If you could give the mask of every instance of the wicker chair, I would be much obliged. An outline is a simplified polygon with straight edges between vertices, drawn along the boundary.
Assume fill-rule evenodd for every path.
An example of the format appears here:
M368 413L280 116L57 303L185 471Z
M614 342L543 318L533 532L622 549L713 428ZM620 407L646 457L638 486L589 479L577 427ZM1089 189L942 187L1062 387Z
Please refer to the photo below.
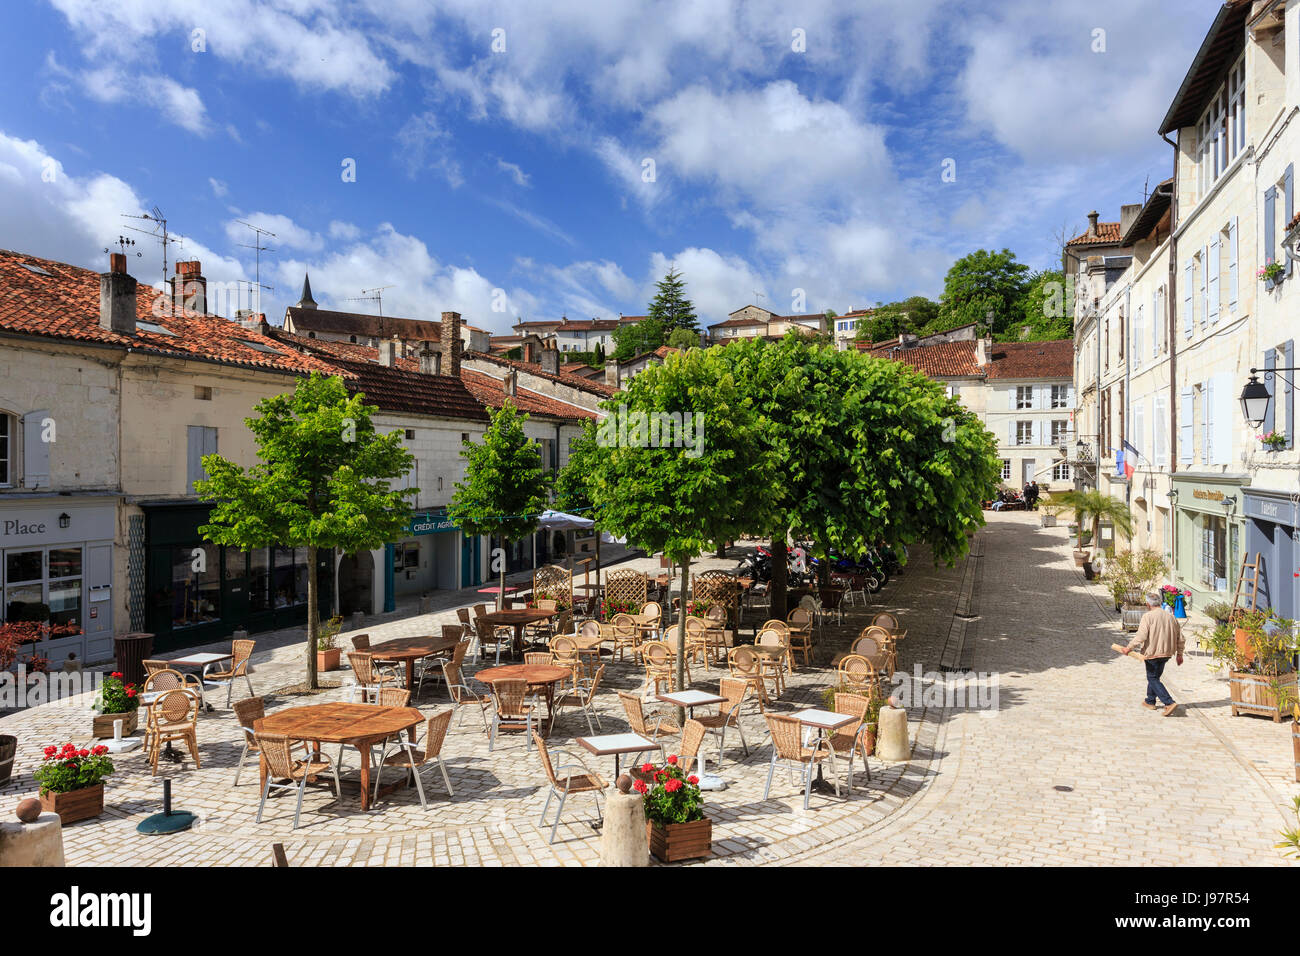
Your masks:
M259 805L255 822L260 823L268 795L273 790L296 790L298 794L294 815L293 829L298 827L304 791L310 778L321 776L331 769L329 758L322 754L312 754L302 759L294 759L289 738L278 734L257 733L256 737L258 746L267 764L268 774ZM333 775L336 798L341 800L341 791L337 775Z
M536 643L545 644L555 635L556 629L550 620L544 620L524 626L525 640L530 643ZM558 610L558 602L553 599L540 599L535 601L537 609L550 612Z
M847 693L835 693L834 698L834 708L837 713L850 714L858 718L858 722L838 728L829 734L826 739L837 756L847 753L849 758L846 774L847 789L850 796L853 791L853 762L855 754L861 753L863 765L866 770L868 783L871 778L868 757L868 739L870 731L865 722L871 703L871 699L862 695Z
M404 688L387 687L376 690L374 703L378 706L390 708L404 708L409 706L411 693Z
M778 657L759 656L759 664L765 680L772 680L778 697L784 692L786 672L793 669L792 651L790 642L791 634L784 635L773 629L766 629L759 632L753 644L758 647L783 649L783 654Z
M457 715L457 730L463 715L463 710L467 707L477 707L484 724L485 733L489 730L487 711L493 705L492 697L480 695L470 688L463 674L461 662L454 658L450 661L442 664L444 677L452 703Z
M249 696L256 696L249 677L250 659L256 641L242 639L232 641L232 658L229 667L221 670L205 670L201 678L205 685L226 686L227 690L226 706L230 707L235 679L242 677L245 681Z
M441 650L417 660L415 669L416 687L414 696L418 697L422 690L423 682L427 676L437 680L442 680L442 663L459 652L462 662L468 645L463 627L458 625L441 625L441 633L444 640L460 640L449 650ZM465 649L460 645L466 645Z
M143 740L144 747L147 753L151 745L151 735L154 722L153 709L155 704L167 693L174 690L183 690L192 696L201 708L203 701L202 687L194 676L171 669L165 668L155 670L146 677L139 697L141 704L145 709L145 728Z
M478 658L481 663L485 648L495 645L495 663L499 666L501 658L501 651L503 644L508 650L512 645L514 634L513 629L509 627L498 627L480 617L475 622L476 633L478 638L479 651Z
M534 706L526 702L528 694L528 683L523 680L499 680L492 683L492 694L495 707L492 718L489 743L489 751L493 751L498 730L502 728L513 729L524 729L528 734L528 745L531 749L533 740Z
M381 670L375 665L372 655L367 652L351 652L347 655L356 682L361 691L363 701L372 698L381 689L387 687L401 687L404 683L404 678L394 673Z
M682 729L667 714L659 713L645 714L641 698L636 694L620 691L619 696L633 732L653 741L660 747L661 759L666 759L666 752L664 748L663 740L678 735Z
M147 677L158 671L172 669L170 661L155 659L146 659L141 662Z
M676 656L670 646L665 641L643 641L641 645L641 657L646 677L645 690L648 694L652 686L656 694L660 692L660 685L666 682L670 691L675 688L676 672ZM691 683L689 664L685 665L686 682Z
M239 778L244 763L248 755L260 753L256 737L256 732L253 728L255 721L265 716L264 700L257 697L250 697L237 702L232 706L236 719L244 736L244 746L237 764L234 786L238 786Z
M888 630L897 630L901 628L901 624L897 616L889 612L880 612L875 615L871 622L872 625L882 627Z
M753 687L759 704L760 712L766 713L767 697L764 676L759 658L750 647L742 645L728 649L728 666L731 677L745 682L747 686Z
M554 638L550 644L550 652L547 656L547 663L568 669L571 675L571 684L573 688L577 688L584 669L583 661L579 653L577 644L572 636L563 635Z
M764 801L769 797L772 779L778 761L786 763L790 769L798 765L803 775L803 809L808 810L814 766L822 760L829 758L832 764L832 779L838 797L840 785L834 775L834 752L826 740L819 740L813 747L805 746L801 738L801 724L796 718L767 713L766 717L772 741L772 755L764 793Z
M849 654L841 660L838 667L838 686L850 688L853 692L860 692L871 698L877 694L880 682L880 673L868 657L860 654Z
M611 622L612 630L613 650L618 653L620 662L624 659L624 651L628 648L632 649L635 661L639 652L641 641L641 631L636 626L635 618L626 614L616 614Z
M718 713L694 718L707 732L718 735L718 767L721 767L725 750L725 738L728 728L734 727L739 734L745 755L748 756L749 752L740 720L741 706L750 684L746 680L730 678L721 678L719 685L719 695L725 697L726 701L719 705Z
M600 798L609 785L606 781L587 767L581 756L571 751L562 752L578 762L561 765L558 770L553 765L544 740L534 732L532 739L539 753L550 788L539 823L544 827L552 799L558 795L559 799L556 816L552 824L548 843L553 843L567 797L572 794L591 793L595 796L599 823L603 821L600 806Z
M661 632L664 622L664 617L662 605L655 601L648 601L642 607L641 611L634 616L643 627L650 627L654 628L650 633L657 635Z
M685 646L688 661L702 660L703 664L707 668L709 661L709 625L702 617L688 616L685 621Z
M584 681L570 690L566 690L554 700L554 706L557 713L565 706L579 707L586 718L590 734L595 734L601 727L600 718L594 708L593 703L606 668L602 664L596 670L590 681ZM593 728L593 717L595 724Z
M194 761L195 769L202 769L197 744L197 725L200 703L191 693L179 687L163 693L150 708L148 716L150 724L148 736L150 742L149 759L152 773L156 776L158 760L164 744L173 741L180 741L185 743Z
M385 745L379 761L375 781L374 800L378 799L384 767L394 767L404 769L414 779L422 808L427 809L427 802L419 770L429 762L436 762L450 798L455 796L450 782L445 764L440 755L453 711L448 708L428 719L423 749L417 749L414 740L404 740L400 737L390 739ZM389 748L396 745L396 752L389 754Z
M705 725L694 719L688 719L683 726L682 736L677 751L680 766L684 775L690 775L692 766L698 759L700 746L706 731Z

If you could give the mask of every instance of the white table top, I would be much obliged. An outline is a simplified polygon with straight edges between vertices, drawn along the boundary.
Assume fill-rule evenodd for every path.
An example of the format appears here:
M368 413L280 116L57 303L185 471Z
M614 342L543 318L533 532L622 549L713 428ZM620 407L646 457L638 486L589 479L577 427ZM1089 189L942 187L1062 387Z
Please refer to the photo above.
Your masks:
M657 700L683 707L691 707L725 702L727 698L714 694L696 690L686 690L679 692L662 694L658 695Z
M595 755L600 756L658 750L658 744L636 733L623 733L577 738L577 743Z
M834 729L859 720L857 716L818 709L809 709L791 714L802 724L827 729Z
M166 663L192 666L198 666L232 659L233 655L229 653L194 653L181 658L167 659Z

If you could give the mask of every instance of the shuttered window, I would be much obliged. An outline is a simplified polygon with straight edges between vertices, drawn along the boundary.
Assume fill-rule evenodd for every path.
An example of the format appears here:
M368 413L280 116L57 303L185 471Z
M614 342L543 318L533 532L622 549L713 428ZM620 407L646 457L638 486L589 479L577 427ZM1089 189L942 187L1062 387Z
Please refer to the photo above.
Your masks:
M186 493L193 493L194 482L207 479L207 474L203 468L201 459L204 455L218 454L217 428L202 426L188 426L187 457L187 476Z
M1194 389L1187 388L1182 391L1180 398L1179 421L1179 459L1181 463L1188 464L1194 462Z

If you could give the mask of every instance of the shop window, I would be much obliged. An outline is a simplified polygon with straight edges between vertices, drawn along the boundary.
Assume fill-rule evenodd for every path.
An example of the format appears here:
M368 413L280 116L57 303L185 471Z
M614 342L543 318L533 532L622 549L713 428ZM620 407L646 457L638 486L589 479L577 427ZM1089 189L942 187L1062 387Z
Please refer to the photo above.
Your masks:
M0 606L0 619L10 624L31 624L31 640L44 636L60 637L82 633L82 548L64 546L59 548L12 550L4 552L0 568L3 573L3 602Z
M275 608L283 608L307 603L308 574L306 549L275 547L274 553L273 585Z
M1225 519L1213 516L1202 516L1200 530L1199 567L1199 582L1203 587L1213 590L1221 590L1226 588L1226 555L1227 539Z
M395 570L402 570L415 569L420 566L419 543L410 543L404 544L398 543L395 547L395 555L394 564Z
M249 567L248 588L249 608L252 613L269 611L272 607L270 595L270 552L266 549L255 549L248 554Z
M172 626L176 629L219 620L221 615L220 554L218 546L208 541L194 546L173 547L171 560L172 604Z
M1002 480L1010 480L1012 473L1012 461L1009 459L1001 459L1001 476Z
M13 450L15 446L14 437L17 431L15 418L7 413L0 411L0 487L8 487L13 485L14 471Z

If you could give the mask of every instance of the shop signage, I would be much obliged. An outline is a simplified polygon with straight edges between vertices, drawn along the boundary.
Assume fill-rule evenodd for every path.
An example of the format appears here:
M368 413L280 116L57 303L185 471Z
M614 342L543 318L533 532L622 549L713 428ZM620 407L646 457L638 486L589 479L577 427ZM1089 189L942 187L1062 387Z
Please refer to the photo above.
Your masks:
M1193 489L1192 496L1197 499L1216 501L1222 501L1225 496L1223 492L1219 491L1213 491L1202 489Z
M1245 511L1248 516L1280 524L1295 526L1297 518L1297 507L1292 501L1281 501L1248 495L1245 498Z
M31 535L42 535L46 533L46 524L43 522L25 521L21 519L7 519L0 523L0 534L5 537Z
M426 514L414 516L405 529L405 535L415 536L456 531L458 527L452 519L445 515L437 515Z

